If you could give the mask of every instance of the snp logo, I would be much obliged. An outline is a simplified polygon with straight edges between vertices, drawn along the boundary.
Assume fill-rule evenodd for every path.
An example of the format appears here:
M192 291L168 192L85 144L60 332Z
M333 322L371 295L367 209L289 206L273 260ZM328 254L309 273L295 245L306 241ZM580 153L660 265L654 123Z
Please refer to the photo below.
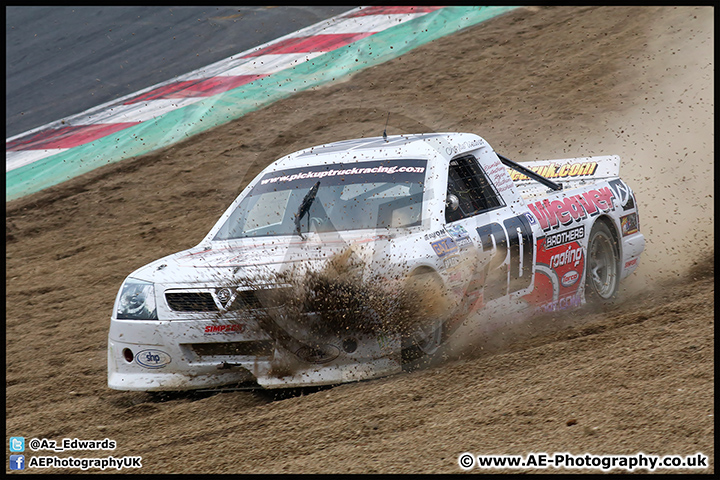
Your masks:
M25 468L25 456L23 455L10 455L10 470L24 470Z
M160 350L152 349L149 349L138 352L135 358L136 362L143 367L152 369L163 368L171 362L171 358L169 354Z

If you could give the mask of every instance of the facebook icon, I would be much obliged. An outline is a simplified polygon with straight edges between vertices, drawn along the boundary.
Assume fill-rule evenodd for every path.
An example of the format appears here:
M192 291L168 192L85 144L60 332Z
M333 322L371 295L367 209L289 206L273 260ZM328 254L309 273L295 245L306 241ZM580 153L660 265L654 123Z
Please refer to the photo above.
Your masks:
M13 470L24 470L25 466L25 460L24 455L10 455L10 469Z

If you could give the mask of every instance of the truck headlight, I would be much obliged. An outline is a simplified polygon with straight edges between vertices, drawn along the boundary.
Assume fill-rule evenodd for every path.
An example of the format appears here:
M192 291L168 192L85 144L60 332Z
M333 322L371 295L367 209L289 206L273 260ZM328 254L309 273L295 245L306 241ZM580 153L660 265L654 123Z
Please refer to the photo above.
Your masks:
M116 302L116 319L145 320L158 320L157 314L153 283L131 278L127 278L122 286Z

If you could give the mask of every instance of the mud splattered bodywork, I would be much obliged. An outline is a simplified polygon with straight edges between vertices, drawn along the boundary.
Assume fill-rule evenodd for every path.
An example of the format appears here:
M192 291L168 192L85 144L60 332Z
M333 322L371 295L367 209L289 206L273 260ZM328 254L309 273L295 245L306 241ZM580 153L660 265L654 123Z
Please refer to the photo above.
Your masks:
M635 268L644 244L632 191L616 176L620 161L615 157L559 160L563 184L574 187L550 194L529 185L528 178L512 177L490 146L475 134L445 133L350 140L302 150L274 162L247 186L197 247L162 258L131 273L120 288L111 320L108 350L108 382L111 389L165 391L214 387L250 381L266 388L332 384L390 375L432 359L471 312L510 308L532 313L584 304L587 286L612 297L619 281ZM597 255L586 262L589 244Z

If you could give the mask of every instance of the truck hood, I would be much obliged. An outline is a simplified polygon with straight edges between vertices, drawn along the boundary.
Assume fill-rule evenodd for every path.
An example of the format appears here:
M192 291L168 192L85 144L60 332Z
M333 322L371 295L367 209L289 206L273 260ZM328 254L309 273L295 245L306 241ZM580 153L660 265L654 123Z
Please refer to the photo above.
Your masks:
M248 280L260 282L267 278L269 284L279 273L288 272L294 269L310 269L318 271L326 267L330 261L344 254L352 254L354 259L369 262L378 252L386 247L390 239L388 236L365 232L343 232L342 236L334 232L325 234L310 234L303 240L299 237L271 237L249 238L203 244L159 259L133 272L130 276L155 283L172 284L214 285L232 279L239 281Z

